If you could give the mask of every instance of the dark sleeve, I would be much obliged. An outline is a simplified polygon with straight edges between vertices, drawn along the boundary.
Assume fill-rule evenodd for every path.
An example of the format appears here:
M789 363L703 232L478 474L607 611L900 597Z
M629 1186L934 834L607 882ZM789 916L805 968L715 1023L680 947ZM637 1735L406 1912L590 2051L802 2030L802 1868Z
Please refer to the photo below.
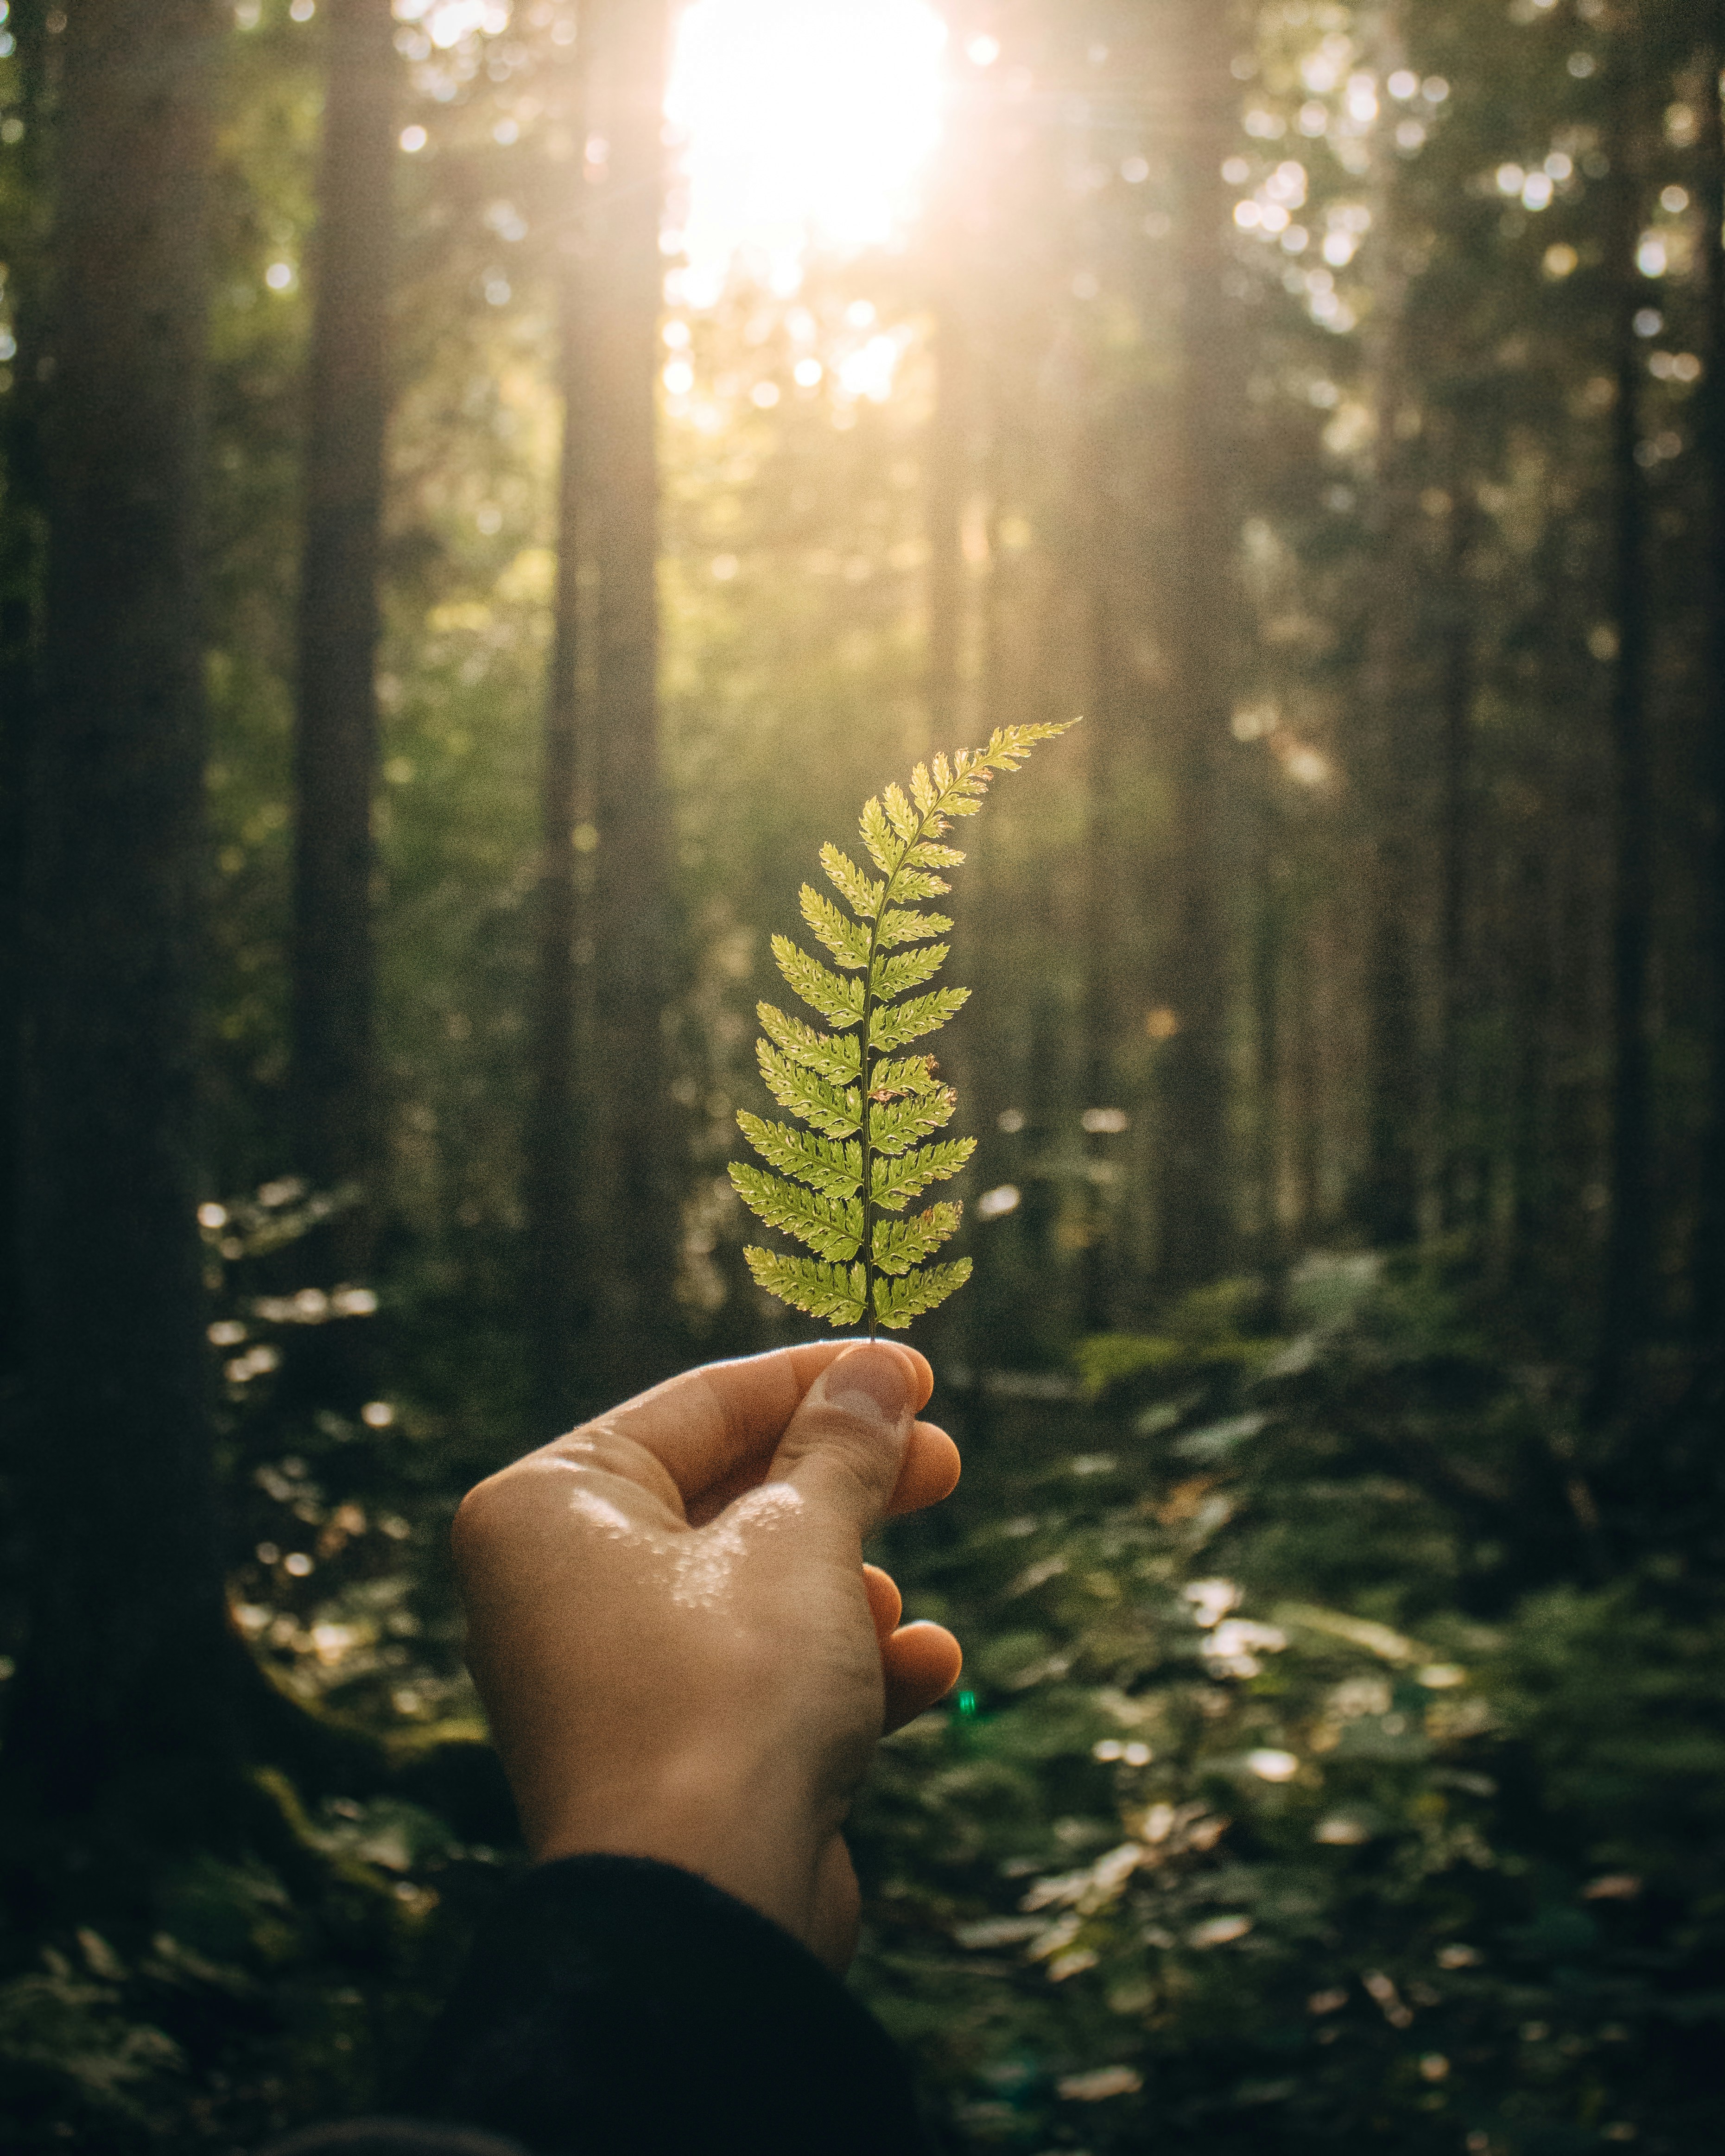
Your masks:
M930 2156L906 2063L875 2020L806 1948L765 1917L688 1871L645 1860L591 1855L541 1866L513 1883L481 1933L439 2025L413 2105L425 2115L513 2136L538 2156L687 2156L695 2152L747 2151L747 2156Z

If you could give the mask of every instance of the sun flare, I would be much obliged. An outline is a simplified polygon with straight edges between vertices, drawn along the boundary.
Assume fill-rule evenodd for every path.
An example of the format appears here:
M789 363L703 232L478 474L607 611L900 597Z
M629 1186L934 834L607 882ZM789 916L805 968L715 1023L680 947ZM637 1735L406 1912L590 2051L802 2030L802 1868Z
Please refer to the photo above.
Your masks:
M817 248L847 253L888 242L916 212L919 183L940 131L944 23L920 0L693 0L680 20L666 111L680 143L688 204L681 233L690 297L716 295L736 259L781 293L795 290L804 256Z

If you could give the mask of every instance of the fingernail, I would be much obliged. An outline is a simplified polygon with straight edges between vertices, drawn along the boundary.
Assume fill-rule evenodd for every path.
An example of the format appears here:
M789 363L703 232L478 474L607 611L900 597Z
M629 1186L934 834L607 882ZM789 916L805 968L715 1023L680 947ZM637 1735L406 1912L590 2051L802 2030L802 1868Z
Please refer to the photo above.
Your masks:
M909 1411L911 1402L910 1377L901 1358L890 1350L865 1346L846 1352L823 1376L823 1388L827 1405L863 1419L875 1419L896 1425Z

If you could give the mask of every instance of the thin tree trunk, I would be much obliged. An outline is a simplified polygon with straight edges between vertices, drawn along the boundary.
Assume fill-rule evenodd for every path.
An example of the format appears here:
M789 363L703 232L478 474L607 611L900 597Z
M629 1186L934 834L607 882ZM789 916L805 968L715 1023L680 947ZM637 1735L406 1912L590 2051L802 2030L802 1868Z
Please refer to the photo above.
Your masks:
M1414 729L1399 722L1406 704L1414 583L1409 536L1414 520L1406 449L1398 429L1408 381L1404 326L1407 283L1401 263L1394 159L1379 146L1373 223L1375 268L1370 359L1378 434L1367 526L1372 541L1369 594L1352 728L1354 798L1365 907L1365 1043L1366 1150L1354 1200L1361 1224L1375 1243L1409 1245L1419 1234L1420 1100L1418 1002L1413 941L1414 803L1409 768ZM1377 56L1386 75L1400 60L1399 8L1379 12Z
M1219 169L1232 145L1238 89L1232 75L1232 8L1214 0L1186 0L1181 13L1181 149L1188 188L1183 214L1182 407L1172 488L1178 503L1174 556L1163 567L1168 592L1173 721L1173 816L1176 850L1171 880L1173 920L1163 959L1163 1000L1178 1025L1158 1059L1162 1166L1158 1222L1162 1285L1176 1292L1214 1279L1232 1260L1235 1237L1229 1147L1230 944L1223 903L1220 761L1229 734L1230 679L1229 639L1235 577L1235 533L1230 452L1234 333L1224 286L1232 205Z
M1256 1062L1253 1128L1253 1178L1256 1196L1257 1257L1272 1304L1280 1304L1287 1256L1281 1214L1282 1101L1286 1057L1282 1021L1284 977L1287 947L1286 881L1272 767L1267 757L1260 757L1253 781L1255 880L1251 968L1251 999Z
M1651 639L1645 485L1638 459L1644 358L1633 319L1645 299L1635 259L1640 219L1640 131L1643 119L1637 9L1629 9L1615 42L1608 259L1613 274L1616 383L1611 449L1615 504L1613 581L1618 650L1610 696L1609 730L1615 826L1613 844L1610 1201L1594 1406L1602 1414L1619 1406L1651 1321L1655 1236L1651 1130L1652 1100L1648 1009L1654 891L1652 743L1647 708Z
M594 127L605 145L604 181L594 192L588 427L592 552L597 576L593 784L596 826L594 1071L597 1249L602 1360L614 1382L629 1383L658 1366L674 1330L677 1131L670 1099L665 1028L671 930L667 812L661 769L658 692L656 382L661 291L662 117L669 32L667 0L594 0L589 80Z
M377 1202L377 1116L373 1059L372 805L378 752L375 661L380 626L378 582L388 387L388 312L392 250L396 62L390 0L331 0L308 380L295 757L295 842L292 963L293 1019L292 1091L300 1171L321 1189L351 1188L357 1200L333 1225L327 1255L338 1272L358 1272L368 1262Z
M1329 977L1329 968L1320 957L1320 941L1327 942L1320 906L1310 909L1300 928L1294 984L1296 1008L1291 1064L1291 1102L1298 1241L1308 1247L1323 1226L1324 1095L1320 1072L1320 1014L1316 1005L1318 983Z
M1697 188L1702 246L1701 266L1705 317L1699 414L1706 506L1701 588L1707 630L1702 675L1706 703L1702 721L1708 858L1701 934L1708 1008L1710 1084L1703 1140L1695 1309L1697 1328L1702 1339L1725 1346L1725 126L1718 87L1725 64L1725 0L1704 0L1700 71L1701 131Z
M963 527L968 476L968 357L964 326L949 284L939 307L936 340L937 395L929 439L927 485L927 534L930 551L927 578L927 692L931 746L949 752L958 747L965 589ZM949 249L946 266L950 270L953 257Z
M1474 1006L1470 930L1473 902L1475 644L1468 569L1475 515L1470 477L1455 446L1461 431L1454 429L1452 446L1441 649L1440 921L1441 1040L1440 1122L1441 1220L1448 1231L1477 1228L1480 1214L1481 1176L1473 1127L1469 1031Z
M212 76L223 13L212 0L80 0L64 31L51 427L49 565L29 864L31 1029L24 1145L28 1317L34 1381L21 1457L29 1548L28 1638L3 1759L7 1780L66 1820L105 1805L110 1824L140 1834L192 1830L230 1754L229 1657L215 1514L198 1224L197 963L204 877L198 497L204 437L206 228Z
M584 389L581 272L573 243L559 261L560 372L563 424L558 493L558 558L542 771L542 863L539 887L538 973L532 1116L528 1136L526 1184L535 1414L541 1428L562 1427L572 1416L581 1331L590 1310L591 1285L585 1270L581 1196L581 1104L578 1070L578 983L575 948L580 906L574 838L579 802L581 728L580 605Z

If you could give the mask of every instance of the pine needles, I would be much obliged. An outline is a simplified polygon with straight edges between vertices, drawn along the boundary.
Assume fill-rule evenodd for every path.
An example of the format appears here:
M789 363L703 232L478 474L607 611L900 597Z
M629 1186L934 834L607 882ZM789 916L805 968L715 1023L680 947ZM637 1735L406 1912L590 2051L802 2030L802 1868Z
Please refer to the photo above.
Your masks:
M861 1322L899 1331L944 1301L971 1276L971 1260L926 1264L957 1229L963 1209L957 1201L936 1202L913 1216L907 1209L933 1183L956 1177L975 1150L973 1138L938 1139L958 1104L932 1055L897 1053L942 1028L968 998L968 988L923 989L949 956L950 919L922 906L951 890L940 871L961 865L965 855L941 842L954 818L977 814L994 774L1016 770L1037 743L1064 733L1073 722L997 728L986 747L916 767L908 796L895 783L864 806L860 834L878 882L830 843L821 849L821 867L845 906L806 884L800 893L803 921L839 971L781 935L771 943L779 970L799 998L833 1029L825 1033L764 1003L757 1009L768 1038L756 1044L762 1074L773 1098L808 1128L740 1112L737 1122L771 1172L737 1163L728 1171L740 1197L766 1224L803 1243L813 1258L751 1247L743 1253L757 1283L793 1307L845 1329Z

